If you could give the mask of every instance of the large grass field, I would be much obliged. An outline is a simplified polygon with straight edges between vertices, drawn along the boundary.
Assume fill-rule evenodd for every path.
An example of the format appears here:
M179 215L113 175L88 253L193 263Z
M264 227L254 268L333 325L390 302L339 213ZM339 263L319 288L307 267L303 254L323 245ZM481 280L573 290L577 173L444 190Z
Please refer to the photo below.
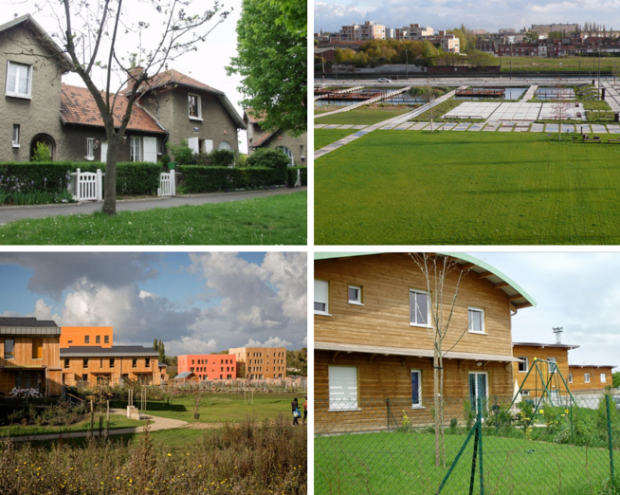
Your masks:
M512 62L512 71L570 71L597 72L599 65L599 57L566 57L558 58L536 57L505 57L501 59L501 67L502 71L510 71L510 66ZM600 62L600 67L601 71L607 71L614 70L614 67L620 68L620 59L613 57L601 57Z
M425 495L435 493L465 440L466 435L445 435L447 468L436 467L434 455L434 435L427 433L382 432L314 438L315 464L315 495L353 495L367 492L376 495L404 493ZM483 460L485 493L501 494L558 494L567 495L596 494L609 476L609 454L607 450L497 437L483 436ZM442 495L460 495L468 493L472 463L473 441L470 441L457 465L442 491ZM479 493L479 465L476 465L475 493Z
M320 149L345 137L358 131L359 130L353 129L329 129L325 130L321 129L314 129L314 149L316 150Z
M315 243L320 244L399 244L448 245L619 244L620 237L620 146L601 144L583 144L535 133L439 133L403 131L378 131L369 134L315 161Z
M362 108L339 113L332 115L319 118L315 120L315 124L333 124L372 125L398 116L413 110L413 108L398 108L394 109L390 108L366 108Z
M273 245L277 244L302 245L307 243L307 192L288 194L225 203L167 208L158 208L142 212L122 212L113 217L108 217L103 214L58 216L40 219L15 221L0 227L0 245Z

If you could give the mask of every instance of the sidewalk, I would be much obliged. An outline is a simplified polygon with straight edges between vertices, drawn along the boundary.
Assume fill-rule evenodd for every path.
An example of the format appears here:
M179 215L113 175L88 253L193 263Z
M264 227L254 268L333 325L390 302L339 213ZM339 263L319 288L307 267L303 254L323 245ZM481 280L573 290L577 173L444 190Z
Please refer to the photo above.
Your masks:
M180 206L222 203L286 194L290 194L307 190L307 186L289 189L281 188L272 190L248 191L225 193L215 193L187 196L179 196L164 198L140 200L117 201L117 212L127 211L136 212L144 211L156 208L170 208ZM13 221L23 219L34 219L62 215L90 214L96 211L101 211L104 202L86 202L78 204L52 205L43 205L19 207L0 207L0 226Z

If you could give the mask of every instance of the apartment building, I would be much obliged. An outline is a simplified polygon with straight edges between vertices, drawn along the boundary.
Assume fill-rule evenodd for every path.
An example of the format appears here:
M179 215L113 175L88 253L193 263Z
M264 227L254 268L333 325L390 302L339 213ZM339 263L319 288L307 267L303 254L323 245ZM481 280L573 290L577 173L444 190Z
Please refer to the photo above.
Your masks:
M607 387L613 387L612 375L613 369L618 366L612 365L577 365L570 364L568 379L571 392L586 392L603 391Z
M384 25L378 24L371 21L367 21L362 24L355 24L348 26L342 26L339 35L340 40L347 41L364 41L380 39L386 39L386 29Z
M191 354L177 356L177 373L180 375L184 373L193 373L200 381L207 380L228 380L237 378L237 360L235 354Z
M258 379L265 379L286 378L286 349L283 347L274 348L258 347L229 348L229 353L235 355L238 363L243 363L245 369L241 378Z
M60 344L60 348L67 348L73 346L90 346L113 347L113 327L88 327L74 326L66 327L61 327Z

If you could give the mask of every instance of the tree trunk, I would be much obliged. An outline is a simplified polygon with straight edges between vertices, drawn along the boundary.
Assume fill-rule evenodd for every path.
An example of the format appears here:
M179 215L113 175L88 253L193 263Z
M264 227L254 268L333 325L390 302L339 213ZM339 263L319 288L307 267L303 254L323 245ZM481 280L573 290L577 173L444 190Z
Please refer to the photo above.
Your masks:
M440 397L440 417L441 433L440 437L441 455L441 464L445 469L446 463L445 450L444 427L444 404L445 406L444 397L444 380L443 361L443 357L441 352L439 356L440 378L440 385L439 389Z
M441 448L440 433L441 427L440 422L440 408L439 385L438 369L439 365L439 360L436 351L433 362L434 366L434 412L435 434L435 462L436 466L440 466L441 462Z
M102 210L106 215L111 216L116 215L116 179L118 156L122 140L115 132L112 136L108 136L108 151L105 170L104 189L105 194L104 198L104 202Z

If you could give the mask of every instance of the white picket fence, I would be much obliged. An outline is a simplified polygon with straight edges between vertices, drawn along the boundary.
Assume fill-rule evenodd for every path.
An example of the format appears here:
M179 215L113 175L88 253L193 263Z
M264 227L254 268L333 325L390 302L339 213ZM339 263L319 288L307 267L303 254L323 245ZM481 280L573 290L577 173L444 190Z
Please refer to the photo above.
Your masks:
M168 173L160 173L160 186L158 189L158 196L176 196L176 185L175 170L173 169Z

